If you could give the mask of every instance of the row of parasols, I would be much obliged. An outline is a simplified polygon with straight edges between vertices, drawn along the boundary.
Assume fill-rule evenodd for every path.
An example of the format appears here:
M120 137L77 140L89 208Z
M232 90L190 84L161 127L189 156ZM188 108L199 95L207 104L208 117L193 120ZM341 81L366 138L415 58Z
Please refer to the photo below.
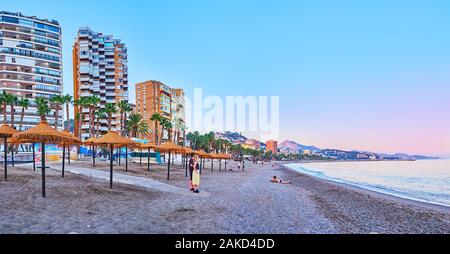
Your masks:
M107 147L110 152L109 159L110 157L110 188L113 188L113 167L114 169L113 159L114 149L118 148L120 149L125 148L126 153L125 155L126 163L125 170L128 171L128 148L144 150L142 149L148 149L148 161L147 170L150 171L150 149L158 152L168 154L167 167L167 181L170 177L171 161L171 156L177 154L183 156L182 164L187 178L188 160L189 156L196 154L200 157L200 168L204 168L204 159L211 159L211 170L213 170L214 158L220 161L220 170L222 160L225 160L225 169L230 156L225 154L207 153L201 150L197 151L187 147L180 146L172 142L166 142L159 145L152 143L143 144L122 136L112 130L100 138L91 138L83 142L72 134L66 131L59 131L52 127L46 121L42 121L37 125L27 130L20 132L16 130L8 125L0 125L0 137L4 142L4 167L5 181L7 181L7 162L8 144L32 144L33 160L33 170L36 170L34 144L41 144L41 165L40 167L42 175L42 197L46 197L45 174L47 169L45 159L45 144L57 144L63 148L62 161L62 178L64 178L65 169L66 147L81 145L91 146L92 150L92 159L93 167L95 167L96 149L99 147ZM68 158L70 164L70 154Z

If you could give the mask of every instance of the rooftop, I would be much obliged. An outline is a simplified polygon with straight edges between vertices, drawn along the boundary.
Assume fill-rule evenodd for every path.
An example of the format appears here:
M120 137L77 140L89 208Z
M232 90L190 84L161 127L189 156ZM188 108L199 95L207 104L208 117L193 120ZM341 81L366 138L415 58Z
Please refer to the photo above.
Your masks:
M55 20L42 19L38 18L35 16L28 16L21 14L23 13L17 12L12 12L4 11L0 11L0 14L4 14L6 15L19 17L31 19L38 21L44 22L52 24L59 26L59 22Z

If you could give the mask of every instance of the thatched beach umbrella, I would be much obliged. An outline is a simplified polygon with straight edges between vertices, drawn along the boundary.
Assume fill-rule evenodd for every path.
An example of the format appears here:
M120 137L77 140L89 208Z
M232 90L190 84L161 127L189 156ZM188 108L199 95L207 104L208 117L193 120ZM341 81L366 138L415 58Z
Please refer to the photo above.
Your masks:
M167 152L168 154L167 174L167 180L171 179L170 178L170 163L171 155L172 153L177 154L177 153L181 154L184 153L184 148L172 142L166 142L154 149L162 152Z
M65 157L66 146L69 147L74 145L78 145L82 144L82 141L78 138L74 136L74 135L67 131L61 131L60 133L66 137L68 139L61 142L61 146L63 147L62 162L62 178L64 178L65 168Z
M220 162L219 166L221 166L221 160L225 160L224 165L225 167L224 169L226 172L227 168L227 159L228 161L231 157L229 155L225 154L219 154ZM220 168L219 169L220 171Z
M101 137L94 140L92 144L99 145L105 145L110 146L110 188L112 188L113 182L113 159L114 147L132 147L137 146L137 142L134 141L128 138L122 136L117 133L118 132L113 131L109 131L108 133ZM128 167L128 163L127 162L126 167Z
M54 128L49 125L46 120L42 120L39 124L34 127L22 132L17 133L13 135L13 138L18 139L23 139L42 144L41 145L41 159L42 181L42 196L45 197L45 168L46 170L45 161L45 144L57 144L63 141L69 141L68 137L62 134Z
M3 138L4 140L4 167L5 173L4 171L5 177L5 181L7 181L7 150L8 141L7 139L11 137L16 133L17 133L17 130L8 125L1 125L0 128L0 138Z
M155 149L159 147L154 143L149 143L145 144L140 144L140 148L142 153L142 149L148 149L147 160L148 160L147 163L148 163L147 168L148 172L150 172L150 151L151 149Z
M219 154L215 153L216 152L211 152L210 154L209 152L209 157L211 160L211 172L213 172L214 166L214 159L220 159L220 158Z

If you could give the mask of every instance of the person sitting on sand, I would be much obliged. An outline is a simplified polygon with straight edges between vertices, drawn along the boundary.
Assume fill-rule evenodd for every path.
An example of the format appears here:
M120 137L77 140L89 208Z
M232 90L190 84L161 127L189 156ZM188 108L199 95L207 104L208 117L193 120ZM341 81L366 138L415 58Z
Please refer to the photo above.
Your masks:
M289 184L291 183L290 181L286 181L278 179L276 178L278 177L274 176L273 177L270 181L273 183Z

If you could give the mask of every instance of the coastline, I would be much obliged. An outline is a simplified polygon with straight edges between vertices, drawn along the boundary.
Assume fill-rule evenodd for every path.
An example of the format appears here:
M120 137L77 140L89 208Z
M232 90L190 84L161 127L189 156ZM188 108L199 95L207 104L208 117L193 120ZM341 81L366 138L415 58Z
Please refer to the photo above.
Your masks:
M145 188L123 183L115 183L113 189L109 189L106 181L67 172L65 179L61 178L58 163L51 164L47 174L48 195L46 199L40 198L40 172L30 170L30 166L18 166L9 170L9 181L5 182L0 178L0 195L3 205L0 209L0 233L52 233L65 234L72 233L87 234L98 233L115 234L119 233L138 234L213 234L358 234L381 233L387 234L406 233L412 234L425 233L450 233L450 211L439 210L398 199L394 199L305 175L291 170L281 163L246 164L245 172L238 169L235 161L228 164L233 171L217 171L219 165L214 161L214 173L208 167L203 171L200 191L211 195L200 196L192 195L188 189L184 170L177 164L171 171L171 181L165 180L166 172L165 166L153 166L151 172L147 172L147 166L132 162L127 173L123 166L115 166L115 173L126 174L150 179L177 187L184 193L164 191L158 188ZM271 183L270 178L275 175L293 182L289 185ZM74 162L68 167L88 167L89 162ZM95 169L103 171L108 168L108 163L100 162Z
M450 213L450 206L441 205L441 204L432 203L424 201L412 199L405 197L397 196L392 194L386 193L381 192L346 183L339 182L314 176L303 173L289 167L285 164L292 164L290 163L283 163L281 166L286 170L308 177L314 178L315 180L329 184L335 185L345 189L358 192L364 194L370 195L376 198L381 198L393 202L398 202L403 203L407 205L417 206L426 209L431 209L439 212ZM324 161L316 161L318 164ZM296 163L305 163L303 162L293 162ZM309 163L314 163L313 161Z

